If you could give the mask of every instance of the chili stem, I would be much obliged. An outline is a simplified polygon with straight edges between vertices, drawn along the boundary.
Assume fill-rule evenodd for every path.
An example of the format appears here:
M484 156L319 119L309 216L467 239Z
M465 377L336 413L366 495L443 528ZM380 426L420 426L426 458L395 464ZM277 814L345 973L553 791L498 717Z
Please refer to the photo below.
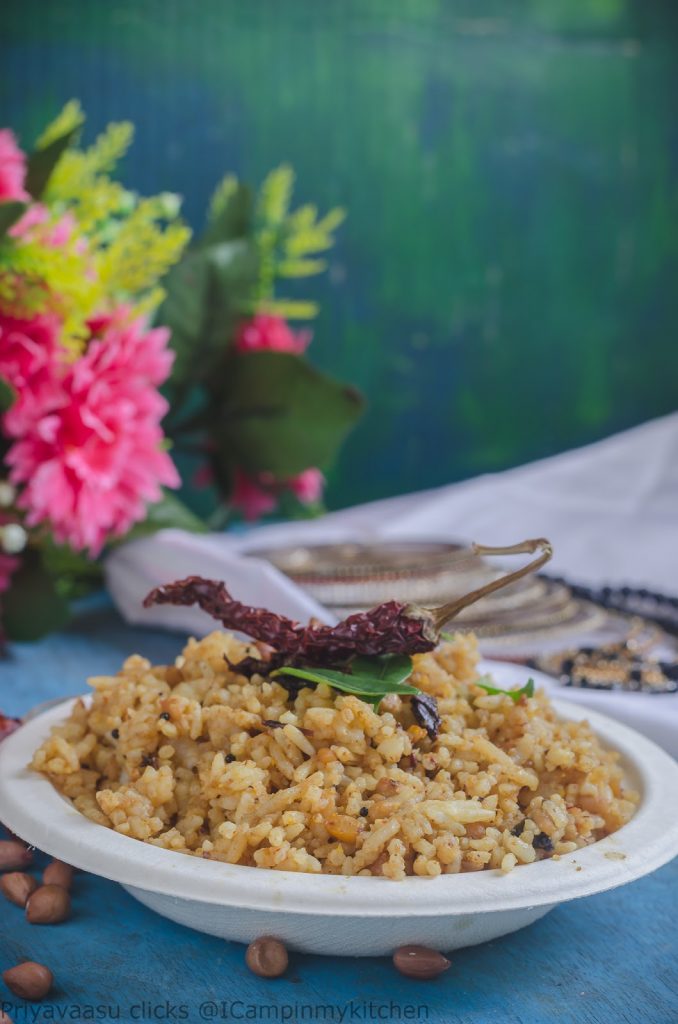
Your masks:
M539 538L504 547L495 547L473 544L473 549L476 554L483 555L530 554L540 550L540 556L517 570L493 581L457 599L431 611L435 628L440 630L464 609L482 598L507 586L527 575L536 571L549 561L553 553L552 545L547 539Z

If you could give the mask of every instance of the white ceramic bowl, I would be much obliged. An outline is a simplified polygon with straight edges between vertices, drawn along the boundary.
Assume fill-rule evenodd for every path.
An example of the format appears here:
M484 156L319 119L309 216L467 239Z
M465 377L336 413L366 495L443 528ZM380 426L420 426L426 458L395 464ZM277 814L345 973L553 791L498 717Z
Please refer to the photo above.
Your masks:
M400 882L374 878L299 874L224 864L170 852L123 836L87 820L43 778L25 767L51 727L66 718L72 702L65 702L32 719L0 745L0 819L21 838L51 855L97 875L119 882L137 899L160 914L189 927L230 940L248 942L264 934L275 934L295 950L322 954L364 956L388 954L401 944L418 943L447 951L487 941L532 923L561 902L597 893L630 882L662 866L678 852L678 763L642 735L604 716L555 699L555 707L562 717L575 720L587 718L606 744L622 752L629 784L642 792L641 804L633 819L614 835L572 854L516 868L506 876L495 870L444 876L434 879L408 878ZM491 665L491 671L501 686L524 681L524 669Z

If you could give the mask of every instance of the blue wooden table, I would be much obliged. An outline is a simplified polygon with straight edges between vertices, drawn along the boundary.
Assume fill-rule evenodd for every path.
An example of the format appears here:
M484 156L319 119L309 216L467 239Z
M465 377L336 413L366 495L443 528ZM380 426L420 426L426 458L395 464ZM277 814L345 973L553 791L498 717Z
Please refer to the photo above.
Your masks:
M408 1020L457 1024L674 1024L678 1021L678 861L628 887L560 907L531 927L500 940L452 954L452 969L434 982L416 982L400 977L386 958L357 960L294 955L287 976L269 983L250 974L244 964L244 948L185 929L153 914L130 897L116 884L79 874L74 891L74 916L69 922L55 927L28 926L20 910L4 902L0 907L0 971L26 957L50 965L57 982L47 1003L26 1005L16 1000L0 982L0 1002L15 1022L48 1020L193 1021L355 1022ZM176 655L182 639L165 633L130 629L103 603L86 608L69 630L33 645L15 645L8 660L0 663L0 710L20 715L40 701L85 691L85 675L117 671L124 656L135 650L164 663Z

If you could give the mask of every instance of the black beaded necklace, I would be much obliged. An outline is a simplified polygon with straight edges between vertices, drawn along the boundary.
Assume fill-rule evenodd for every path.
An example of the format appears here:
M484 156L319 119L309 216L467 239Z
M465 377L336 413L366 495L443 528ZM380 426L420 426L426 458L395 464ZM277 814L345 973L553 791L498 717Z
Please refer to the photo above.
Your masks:
M531 658L527 664L557 677L563 685L572 687L658 694L678 692L678 661L669 661L648 657L646 645L639 645L632 632L625 640L596 648L589 646ZM565 580L549 578L568 587L575 597L637 620L640 627L654 626L673 636L678 636L678 599L643 588L605 586L598 588L574 585Z

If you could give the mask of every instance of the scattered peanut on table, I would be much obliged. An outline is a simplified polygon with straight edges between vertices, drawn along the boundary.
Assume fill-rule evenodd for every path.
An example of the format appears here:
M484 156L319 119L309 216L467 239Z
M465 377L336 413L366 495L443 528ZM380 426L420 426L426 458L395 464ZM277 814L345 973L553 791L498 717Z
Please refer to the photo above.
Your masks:
M74 871L73 867L59 860L52 860L47 866L43 873L43 885L57 885L67 890L71 887Z
M284 973L288 965L288 954L285 945L279 940L270 936L262 936L251 943L248 947L246 953L246 964L253 973L261 977L270 978L278 977Z
M52 972L45 966L31 961L27 961L3 972L2 977L5 983L12 993L22 999L33 1001L44 999L51 989L53 982Z
M398 948L393 955L393 962L398 971L405 976L421 980L427 980L437 977L451 967L451 962L438 951L419 945L407 945Z
M31 894L26 905L26 917L30 924L56 924L64 921L70 916L70 896L67 890L60 886L51 884L39 887Z
M27 867L32 863L33 857L31 850L18 840L0 840L0 872L22 870Z
M38 887L38 882L30 875L24 872L11 872L0 876L0 890L9 901L22 908L24 908L30 896Z

